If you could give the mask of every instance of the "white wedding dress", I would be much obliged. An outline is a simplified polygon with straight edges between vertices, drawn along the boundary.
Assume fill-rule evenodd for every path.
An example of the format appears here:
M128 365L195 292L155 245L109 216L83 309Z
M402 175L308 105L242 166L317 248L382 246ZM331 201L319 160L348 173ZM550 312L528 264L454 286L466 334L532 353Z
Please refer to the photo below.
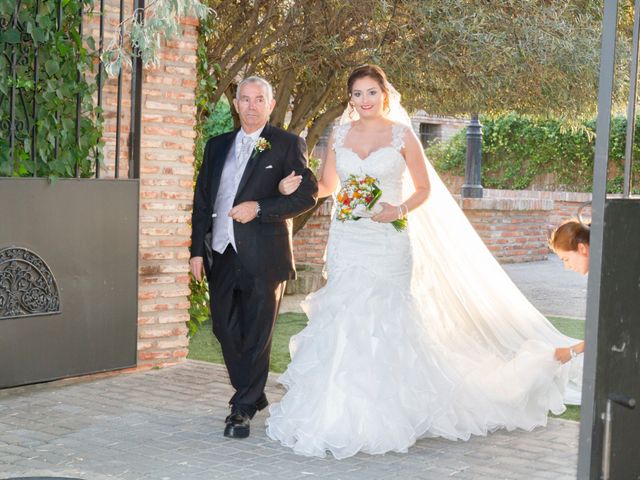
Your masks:
M408 230L397 232L390 224L364 219L357 221L332 221L327 250L327 284L302 302L310 323L290 341L292 361L279 380L288 390L279 403L271 405L266 434L301 455L324 456L328 450L337 458L349 457L360 451L376 455L387 451L405 452L418 438L439 436L454 440L487 433L498 428L529 430L546 424L548 411L559 413L565 410L563 399L572 367L553 360L554 348L577 342L559 333L520 293L483 245L429 165L432 194L418 214L410 213ZM362 159L344 144L350 125L340 125L335 132L336 169L342 182L351 174L376 176L383 193L380 201L396 205L403 201L403 184L408 173L402 151L406 126L394 124L391 144Z

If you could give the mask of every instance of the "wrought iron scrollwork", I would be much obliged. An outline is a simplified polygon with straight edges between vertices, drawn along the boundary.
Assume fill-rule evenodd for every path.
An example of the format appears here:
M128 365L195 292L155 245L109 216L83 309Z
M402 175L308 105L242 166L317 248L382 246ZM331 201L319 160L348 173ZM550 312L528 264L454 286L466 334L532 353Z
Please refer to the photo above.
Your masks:
M0 319L57 314L61 313L60 306L60 300L58 288L55 278L47 264L35 253L27 249L13 246L0 250Z

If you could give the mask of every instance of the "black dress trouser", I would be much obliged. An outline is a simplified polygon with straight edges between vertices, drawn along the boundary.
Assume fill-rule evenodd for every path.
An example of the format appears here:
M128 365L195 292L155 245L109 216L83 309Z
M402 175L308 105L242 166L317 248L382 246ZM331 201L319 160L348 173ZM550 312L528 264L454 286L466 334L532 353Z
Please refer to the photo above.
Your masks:
M269 370L269 363L273 330L279 306L284 290L285 282L257 278L244 268L235 250L229 245L223 254L213 251L213 260L209 284L213 331L221 345L224 359L232 385L236 391L229 403L252 417L256 411L256 403L264 393Z

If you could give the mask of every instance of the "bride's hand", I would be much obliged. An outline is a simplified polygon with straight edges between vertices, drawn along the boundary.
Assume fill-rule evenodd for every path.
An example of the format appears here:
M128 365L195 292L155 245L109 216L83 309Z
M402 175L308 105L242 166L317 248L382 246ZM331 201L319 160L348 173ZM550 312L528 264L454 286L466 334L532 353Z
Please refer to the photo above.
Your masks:
M379 204L382 208L381 212L371 217L373 221L384 223L389 223L399 218L399 207L383 202Z
M298 188L302 180L302 175L295 175L295 171L292 171L289 175L281 180L278 185L279 192L283 195L289 195L295 192Z

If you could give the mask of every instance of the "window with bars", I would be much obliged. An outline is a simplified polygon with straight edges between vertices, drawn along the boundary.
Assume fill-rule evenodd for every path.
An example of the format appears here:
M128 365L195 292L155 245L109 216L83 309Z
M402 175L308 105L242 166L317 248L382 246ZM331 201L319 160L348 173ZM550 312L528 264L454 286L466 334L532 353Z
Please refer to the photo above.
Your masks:
M442 137L442 128L441 124L431 123L420 123L419 130L419 137L422 144L423 148L427 148L433 141Z

